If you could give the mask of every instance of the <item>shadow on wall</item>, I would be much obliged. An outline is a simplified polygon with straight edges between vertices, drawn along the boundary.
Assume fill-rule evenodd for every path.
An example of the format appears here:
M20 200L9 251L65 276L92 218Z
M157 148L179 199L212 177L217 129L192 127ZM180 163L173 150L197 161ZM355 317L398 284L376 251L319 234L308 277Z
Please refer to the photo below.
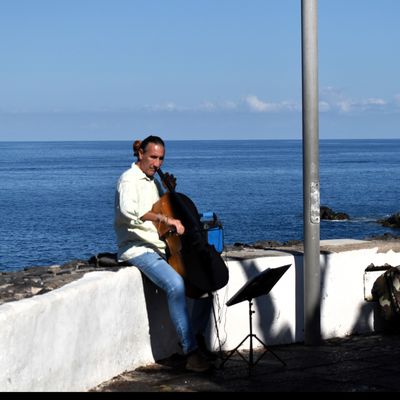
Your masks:
M286 305L284 304L274 304L270 294L269 293L274 290L275 285L271 288L265 288L270 291L264 295L259 295L251 300L253 304L253 308L258 318L258 326L259 332L262 332L261 340L268 345L268 338L274 337L279 343L292 343L295 335L296 338L296 333L293 333L289 325L283 327L279 333L272 335L271 327L276 316L276 315L280 313L280 309ZM251 262L243 264L243 270L247 277L247 281L251 280L260 273L260 271L255 262ZM296 297L296 316L298 311L297 308L298 300ZM297 276L297 268L296 271L296 282L298 281ZM290 268L296 268L296 266L290 266ZM250 330L250 320L248 325ZM279 284L278 280L275 284ZM298 293L297 289L295 289L297 294ZM253 321L253 328L254 326L254 319Z
M304 341L304 284L303 261L303 255L294 255L295 281L295 289L296 319L296 324L294 341L298 343Z
M175 353L182 353L182 349L179 345L179 339L171 320L168 305L166 294L144 275L142 274L143 287L149 324L149 331L152 353L155 360L161 360L169 357ZM220 314L221 310L218 306L220 300L216 299L217 307L213 307L208 319L209 320L204 339L209 348L215 348L211 344L211 325L215 325L220 318L217 314L213 316L214 312ZM187 304L190 317L193 318L193 299L187 297ZM218 325L214 327L218 332ZM197 325L193 322L193 326ZM218 346L222 345L220 342Z
M142 274L143 287L148 317L149 327L148 326L149 331L152 353L155 360L160 360L170 356L171 354L180 352L179 340L169 315L167 298L163 290L159 288L144 275ZM147 326L142 328L147 330Z
M155 360L160 360L170 356L173 353L180 353L179 340L172 323L170 317L165 293L160 289L145 276L142 274L143 287L148 317L149 325L142 329L149 329L152 353ZM276 316L286 304L274 304L270 294L262 295L253 299L253 310L257 313L258 327L258 331L262 333L260 339L268 345L268 338L272 337L281 343L302 342L304 337L303 326L303 265L301 256L294 256L294 264L288 269L295 268L295 302L296 324L295 332L294 333L289 325L282 328L281 331L272 336L271 327ZM248 281L261 272L254 261L242 265ZM210 331L208 328L206 340L210 345ZM212 314L210 317L210 325L215 323ZM248 321L245 315L243 315L243 321ZM288 298L292 298L292 293L288 293ZM225 302L221 307L227 307ZM253 328L255 328L254 324L255 320L253 318Z
M149 328L150 342L153 356L156 361L170 357L173 353L183 353L179 343L179 339L171 320L168 305L166 294L144 275L142 273L142 280L148 318ZM208 328L205 333L205 337L206 343L210 346L211 341L210 332L210 325L215 323L214 316L210 314L209 319ZM192 318L193 299L187 297L187 304L190 317ZM214 312L211 309L211 314Z

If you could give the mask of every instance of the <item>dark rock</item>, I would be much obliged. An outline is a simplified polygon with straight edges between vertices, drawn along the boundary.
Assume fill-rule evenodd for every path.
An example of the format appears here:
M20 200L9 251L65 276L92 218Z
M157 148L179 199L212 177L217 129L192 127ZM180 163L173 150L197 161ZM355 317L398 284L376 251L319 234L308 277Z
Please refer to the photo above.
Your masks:
M321 206L320 209L320 216L321 220L346 220L350 219L349 215L343 212L335 212L330 208L326 206Z
M304 243L300 240L290 240L286 242L285 241L284 246L296 246L301 245Z
M365 239L368 240L376 240L389 241L393 241L400 240L400 236L397 236L391 233L387 232L383 234L384 235L369 237Z
M399 212L395 214L394 214L389 217L385 219L378 220L377 222L381 224L382 226L392 228L400 228L400 212Z
M265 240L263 241L258 241L253 243L251 247L258 249L265 249L277 247L282 245L283 244L277 241Z
M67 269L76 270L81 269L88 266L89 264L89 262L85 260L75 259L61 265L60 269Z

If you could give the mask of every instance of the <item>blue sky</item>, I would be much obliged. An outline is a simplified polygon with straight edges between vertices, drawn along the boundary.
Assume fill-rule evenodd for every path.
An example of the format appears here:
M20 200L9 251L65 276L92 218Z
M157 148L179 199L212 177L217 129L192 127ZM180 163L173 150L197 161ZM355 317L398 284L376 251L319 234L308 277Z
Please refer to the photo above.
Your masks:
M129 140L149 134L156 134L169 139L301 139L301 0L0 0L0 140ZM400 116L400 0L318 0L319 83L320 103L319 138L399 138Z

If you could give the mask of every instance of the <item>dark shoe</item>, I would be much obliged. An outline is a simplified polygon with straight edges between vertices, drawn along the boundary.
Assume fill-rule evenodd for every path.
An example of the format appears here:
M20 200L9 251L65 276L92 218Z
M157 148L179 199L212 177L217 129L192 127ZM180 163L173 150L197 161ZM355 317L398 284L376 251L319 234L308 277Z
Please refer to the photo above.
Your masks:
M203 356L199 349L198 349L187 355L186 369L190 371L199 372L204 372L210 369L211 365L209 361Z
M209 361L214 361L217 359L217 355L213 353L208 349L204 336L200 334L197 334L196 337L198 347L203 356Z

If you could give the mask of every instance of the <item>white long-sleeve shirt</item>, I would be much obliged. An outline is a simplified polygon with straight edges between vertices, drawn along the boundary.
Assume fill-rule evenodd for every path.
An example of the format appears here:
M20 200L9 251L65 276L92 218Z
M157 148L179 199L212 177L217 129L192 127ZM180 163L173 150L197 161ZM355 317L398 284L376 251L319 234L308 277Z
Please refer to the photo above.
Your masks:
M147 177L134 162L129 170L124 172L120 177L117 184L115 196L115 215L114 226L117 238L118 252L118 257L120 261L124 261L142 254L150 249L153 249L161 253L165 253L166 243L160 240L157 230L152 221L143 222L140 218L146 213L150 211L154 203L158 201L163 192L161 185L156 179Z

